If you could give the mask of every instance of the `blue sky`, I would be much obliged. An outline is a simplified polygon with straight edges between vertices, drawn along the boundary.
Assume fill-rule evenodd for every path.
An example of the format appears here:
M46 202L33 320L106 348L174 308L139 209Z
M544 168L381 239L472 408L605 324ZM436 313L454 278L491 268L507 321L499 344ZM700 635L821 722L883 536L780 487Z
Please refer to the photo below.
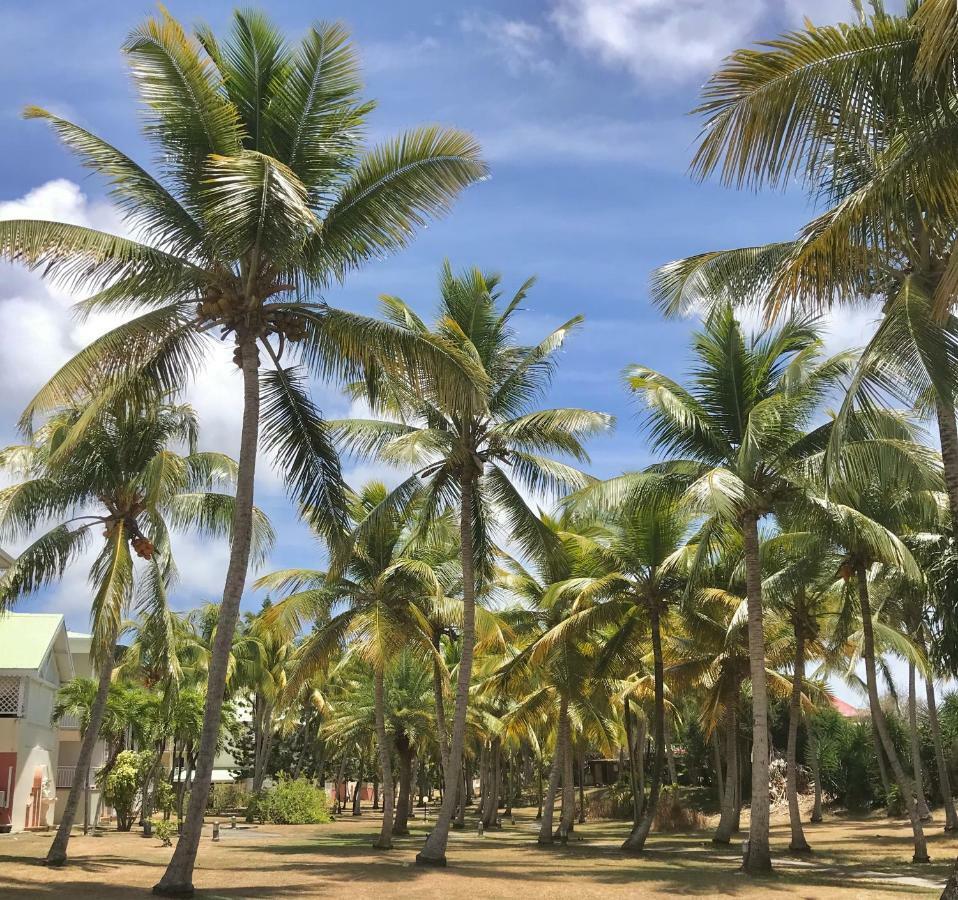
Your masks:
M757 195L694 182L686 174L698 124L688 113L707 74L728 51L800 23L805 13L821 24L850 15L848 0L556 0L460 3L420 0L397 3L288 0L265 8L292 38L317 18L342 20L352 32L363 59L369 96L377 99L371 138L386 137L405 127L434 122L472 130L485 149L493 177L468 191L448 219L433 224L401 255L369 266L327 297L335 305L373 312L379 293L398 294L426 314L434 307L438 266L447 256L457 268L474 264L501 272L507 289L535 273L539 279L520 320L524 336L537 337L578 312L586 315L586 326L569 342L548 404L593 407L619 416L617 433L592 443L593 472L602 477L642 465L648 458L619 375L626 364L638 361L679 376L687 361L687 339L694 322L665 322L649 304L646 285L650 269L672 258L715 247L761 242L787 235L809 214L803 198L779 193ZM147 3L61 0L55 4L24 4L5 10L0 35L0 78L5 86L0 113L0 216L64 217L108 228L118 224L99 183L77 167L44 126L19 118L24 104L43 105L99 133L135 157L148 162L149 152L138 132L137 102L119 49L128 31L154 10ZM69 296L13 269L0 269L0 384L0 437L13 440L15 416L46 376L92 335L69 318ZM231 374L227 352L192 396L203 418L206 445L232 451L236 445L239 379ZM265 471L258 499L274 518L281 538L270 565L310 564L310 538L296 522L275 478ZM184 541L180 606L215 598L225 567L225 548ZM23 604L20 609L63 608L73 627L83 627L88 610L83 572L77 572L59 590ZM168 9L185 23L204 20L220 31L228 25L232 3L173 0ZM835 344L858 344L865 321L857 314L839 313L833 322ZM343 415L348 407L332 390L317 384L316 394L330 416ZM349 473L356 480L380 470L353 464Z

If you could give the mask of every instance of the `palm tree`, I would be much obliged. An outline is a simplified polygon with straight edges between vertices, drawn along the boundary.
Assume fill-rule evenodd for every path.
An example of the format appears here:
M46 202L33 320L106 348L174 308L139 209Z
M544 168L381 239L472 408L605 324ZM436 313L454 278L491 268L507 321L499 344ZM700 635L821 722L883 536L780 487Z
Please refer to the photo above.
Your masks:
M815 450L824 436L805 433L825 398L850 367L848 354L822 360L820 335L811 319L790 319L778 331L764 331L747 340L729 305L715 311L693 341L696 365L690 390L643 365L626 370L631 388L646 404L652 446L671 458L656 469L686 486L682 502L711 520L731 522L741 533L744 551L753 714L752 802L749 840L743 865L748 872L768 871L771 866L768 838L769 810L769 776L768 707L758 522L802 488L797 482L801 461Z
M696 556L696 545L689 542L692 519L668 489L660 493L664 478L633 472L586 488L571 499L602 514L606 532L592 546L592 551L601 562L598 575L571 579L557 590L571 590L577 597L577 605L603 604L602 618L613 628L598 655L597 672L606 676L641 669L646 652L646 632L651 641L654 708L652 724L654 751L649 799L640 816L634 816L633 829L621 849L632 852L642 852L656 814L665 761L666 690L661 627L670 607L686 595L688 562ZM626 720L628 725L628 693L626 697Z
M57 693L50 721L55 725L63 719L69 717L77 720L82 742L90 726L95 711L98 692L98 679L77 676L61 686ZM107 700L101 716L97 737L105 740L111 751L103 770L109 772L115 757L119 752L123 737L130 724L130 704L127 692L117 683L111 680ZM83 784L84 822L84 833L86 834L90 819L89 798L90 777L88 772ZM94 829L99 821L99 801L93 819ZM109 664L111 678L113 673L113 665Z
M222 626L210 665L208 703L187 824L158 893L188 893L207 797L231 640L249 560L256 450L262 425L263 444L277 459L293 495L330 534L340 534L345 519L338 464L299 367L283 362L287 350L318 374L339 374L343 355L366 358L379 347L377 323L331 311L313 296L366 261L401 249L430 217L445 212L460 191L486 174L475 141L463 132L435 127L417 128L367 151L362 144L364 124L373 105L363 100L356 56L346 32L336 24L313 25L298 46L288 43L262 14L237 11L229 37L221 42L204 26L191 36L165 12L133 31L124 47L147 112L145 132L163 160L163 174L154 176L101 138L51 113L31 107L26 115L46 119L82 163L106 178L134 236L127 238L59 222L13 220L0 224L0 256L40 270L50 278L93 293L82 304L83 310L134 310L138 316L101 337L64 366L30 403L22 422L27 429L34 415L73 399L92 382L101 388L81 426L133 382L178 388L200 364L214 328L235 344L234 358L243 376L244 405L234 535L221 610ZM259 349L264 350L272 367L260 372ZM80 427L65 442L64 453L79 439Z
M75 780L47 861L56 866L66 862L66 848L108 698L117 640L126 611L135 603L142 610L155 612L166 606L166 589L177 577L170 544L170 528L191 529L207 536L232 536L234 497L218 490L236 477L236 465L228 456L196 450L197 421L191 407L167 403L145 408L132 401L117 400L86 426L72 454L61 456L62 445L79 421L87 417L88 408L70 407L56 414L37 432L32 444L7 447L0 455L3 464L21 478L19 482L0 492L0 531L6 538L26 535L46 526L0 579L0 605L5 606L55 580L90 546L95 527L103 527L103 544L89 572L93 589L91 657L99 673L97 696L79 753ZM274 536L267 520L254 509L256 554L266 553ZM147 563L138 577L131 549ZM185 443L189 452L183 456L170 447Z
M876 627L870 582L880 577L882 566L901 572L911 580L920 582L920 570L901 538L911 533L935 531L940 520L940 511L936 494L941 488L941 474L931 451L917 445L908 446L909 429L903 421L888 437L895 440L900 454L898 467L863 465L861 459L842 466L841 476L831 480L829 498L809 505L805 514L813 525L829 534L844 553L840 574L847 582L847 605L857 605L862 630L861 656L865 666L867 691L873 724L905 804L913 828L915 862L928 862L929 856L911 781L900 761L881 706L877 682ZM845 455L853 456L858 448L854 442L845 448Z
M671 314L696 304L749 297L759 300L769 315L794 302L815 310L869 298L881 302L882 319L862 358L832 437L836 445L843 439L842 423L857 402L867 409L885 394L920 401L937 422L952 520L958 522L958 426L954 415L958 390L958 322L950 311L958 279L957 233L953 226L958 196L958 158L955 154L956 120L951 109L953 72L928 81L921 73L923 42L916 22L939 34L945 20L954 24L937 3L908 4L908 16L888 15L878 3L873 14L852 25L803 28L753 50L738 51L711 77L698 112L704 115L703 137L692 168L703 177L719 170L724 182L741 186L783 185L795 180L825 207L793 240L756 247L704 253L663 266L654 278L653 295Z
M327 666L333 654L347 647L364 659L373 671L375 724L383 782L383 822L377 848L391 849L395 803L390 746L386 730L385 673L391 661L403 648L417 645L423 657L432 652L417 603L421 595L439 591L439 581L428 564L416 558L414 521L405 516L414 514L414 508L390 508L390 516L378 515L374 527L365 527L372 515L382 508L389 491L381 482L369 482L358 492L350 506L355 538L350 554L338 573L301 569L279 571L257 580L256 587L293 592L264 614L265 625L278 630L278 641L289 640L310 619L319 624L299 648L288 675L287 694L294 692L309 678Z
M332 424L350 451L413 467L415 471L390 493L365 527L374 527L380 517L417 499L424 526L453 503L459 507L463 607L461 647L446 785L459 785L474 652L476 592L490 576L490 524L497 519L524 553L536 555L556 540L524 500L516 484L535 492L582 487L587 481L580 471L542 455L556 452L582 461L587 458L581 440L610 426L610 416L579 409L533 410L532 405L545 390L555 366L555 353L580 320L577 316L533 346L518 344L510 322L532 283L528 281L504 307L499 306L499 278L472 268L456 277L447 263L440 278L441 304L433 331L399 298L383 298L385 312L395 330L429 340L447 355L428 368L398 365L357 387L357 393L366 395L374 413L390 419L347 420ZM444 865L448 833L456 807L456 791L446 790L435 825L417 859L420 864ZM468 396L456 387L463 372L471 372L474 391Z
M595 575L596 569L590 535L594 538L594 526L587 520L577 520L567 511L558 519L542 516L542 522L555 537L557 546L549 553L539 553L536 565L527 567L511 559L500 578L502 588L520 599L523 607L512 612L518 641L501 666L485 681L484 690L515 699L515 706L499 716L508 735L522 734L540 724L555 727L554 753L538 838L539 845L551 845L556 837L552 826L555 800L561 782L562 788L562 814L557 834L564 840L574 827L573 720L583 724L596 719L594 712L596 645L595 608L571 589L578 581ZM606 727L606 744L613 743Z

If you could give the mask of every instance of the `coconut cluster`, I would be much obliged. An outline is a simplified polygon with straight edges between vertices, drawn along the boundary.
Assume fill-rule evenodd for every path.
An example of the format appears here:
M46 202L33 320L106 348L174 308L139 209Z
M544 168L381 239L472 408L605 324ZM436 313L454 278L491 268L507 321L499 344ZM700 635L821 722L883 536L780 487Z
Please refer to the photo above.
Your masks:
M131 544L135 553L141 558L150 561L153 557L155 548L151 541L141 534L136 532L131 539ZM120 521L109 521L103 533L104 538L109 539L114 535L120 524Z
M223 338L232 332L251 336L255 339L263 339L272 334L279 336L281 340L295 343L307 337L306 321L294 311L267 306L258 310L252 316L241 296L227 294L217 287L210 287L196 307L197 323L202 326L221 325ZM233 359L238 368L242 365L241 352L237 344Z

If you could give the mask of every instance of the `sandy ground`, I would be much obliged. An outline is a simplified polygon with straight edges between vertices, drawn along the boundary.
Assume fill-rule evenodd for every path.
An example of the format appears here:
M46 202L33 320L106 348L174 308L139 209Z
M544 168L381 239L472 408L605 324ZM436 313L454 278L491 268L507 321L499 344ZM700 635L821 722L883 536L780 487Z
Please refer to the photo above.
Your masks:
M374 852L370 845L378 824L372 812L357 819L347 817L325 826L260 826L222 830L220 843L212 843L209 825L205 831L194 879L198 898L287 898L344 896L354 900L397 898L505 898L528 900L643 897L836 898L937 897L958 851L958 839L944 836L939 826L929 825L931 865L912 866L908 826L881 818L838 818L807 828L807 837L817 852L810 856L787 855L788 829L780 822L773 826L774 875L755 880L735 871L741 842L723 848L712 845L707 832L678 835L652 835L645 853L638 857L623 856L617 849L627 829L623 822L579 825L568 846L542 850L535 845L536 825L530 814L519 814L516 824L480 838L473 829L452 833L446 869L425 869L413 863L426 829L418 819L410 836L397 839L397 848L388 853ZM0 899L52 898L112 900L147 896L172 853L155 839L112 833L99 837L76 836L70 843L70 864L58 871L37 865L53 835L44 834L0 835Z

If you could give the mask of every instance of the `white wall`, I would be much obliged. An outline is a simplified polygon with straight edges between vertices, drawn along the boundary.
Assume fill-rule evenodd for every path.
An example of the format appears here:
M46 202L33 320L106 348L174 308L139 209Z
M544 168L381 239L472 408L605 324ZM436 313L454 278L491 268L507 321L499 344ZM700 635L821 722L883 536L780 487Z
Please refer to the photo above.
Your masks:
M58 749L57 732L49 723L56 690L53 686L33 679L28 679L25 689L23 718L0 718L0 751L16 752L16 772L11 815L12 831L22 831L27 821L27 808L31 805L34 776L37 768L41 768L44 786L40 810L40 825L53 825L56 794L55 785Z

